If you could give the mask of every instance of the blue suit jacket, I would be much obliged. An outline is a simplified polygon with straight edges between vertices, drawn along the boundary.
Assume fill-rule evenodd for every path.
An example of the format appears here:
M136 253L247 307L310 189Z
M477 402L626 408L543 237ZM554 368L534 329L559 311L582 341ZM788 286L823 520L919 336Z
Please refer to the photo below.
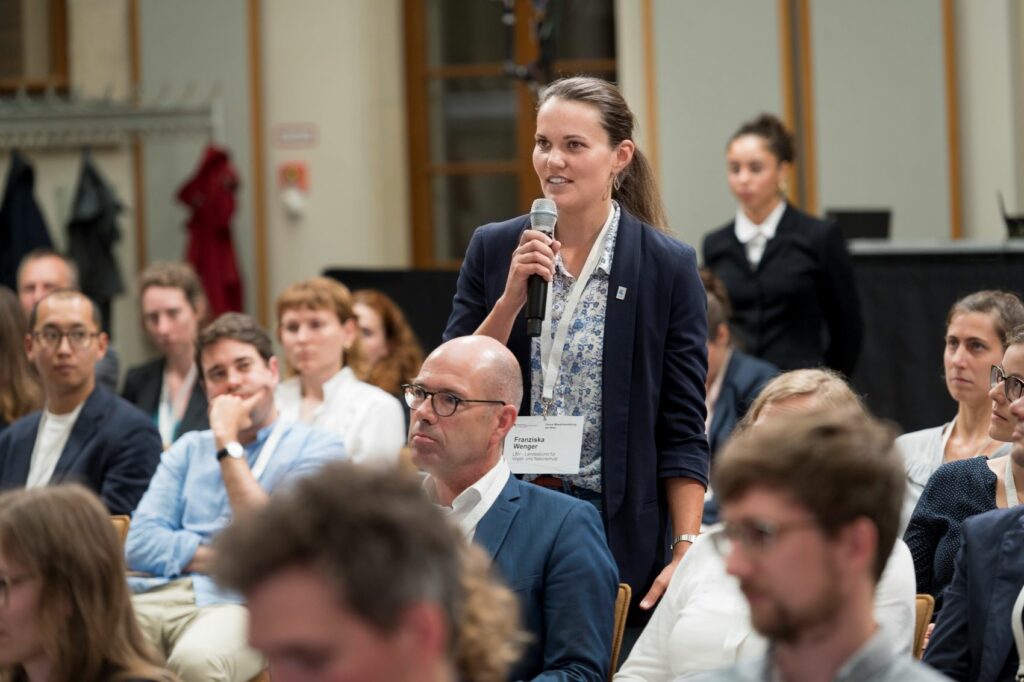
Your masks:
M708 433L708 438L711 452L715 453L725 442L737 424L744 416L753 401L767 382L779 373L778 369L769 363L746 354L733 348L724 376L720 392L714 407L714 413Z
M90 488L101 497L111 514L131 514L146 490L162 454L162 446L159 434L151 419L135 407L98 384L87 399L74 425L54 471L52 482L78 482ZM27 480L35 441L42 413L37 411L17 421L0 434L0 489L23 487Z
M965 520L962 527L963 539L956 561L953 578L944 595L944 604L924 657L924 661L954 680L980 682L1013 681L1016 671L1018 656L1011 629L1011 609L1024 584L1024 508L1017 507L985 513Z
M545 489L510 477L498 498L478 524L474 538L492 557L497 570L516 593L520 603L524 628L535 637L509 676L513 680L588 680L602 682L608 678L618 580L616 567L607 545L599 516L593 505L573 497Z
M670 525L662 478L685 477L707 484L709 454L705 432L706 325L706 295L697 272L694 249L644 223L622 210L609 281L603 352L602 431L602 473L603 509L609 545L618 564L620 578L633 588L634 607L668 562ZM527 215L476 229L466 252L444 340L474 333L504 291L511 257L528 222ZM506 345L518 359L524 380L524 399L520 414L529 414L531 341L526 335L525 312L520 311Z

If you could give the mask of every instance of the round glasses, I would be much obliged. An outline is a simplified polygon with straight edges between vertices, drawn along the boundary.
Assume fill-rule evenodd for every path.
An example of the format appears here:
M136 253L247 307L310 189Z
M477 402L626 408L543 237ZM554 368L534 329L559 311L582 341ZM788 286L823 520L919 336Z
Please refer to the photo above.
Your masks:
M469 399L465 399L446 391L432 392L414 384L404 384L400 387L404 390L405 401L409 408L414 410L419 408L429 396L433 411L440 417L447 417L453 415L461 403L484 403L502 405L506 405L505 401Z
M1016 376L1006 374L1001 366L992 364L990 372L990 388L994 388L998 383L1003 383L1003 388L1004 394L1008 402L1013 402L1021 398L1024 393L1024 380Z
M738 545L746 552L752 554L760 554L770 549L784 534L803 529L818 529L818 524L811 519L786 522L776 522L754 519L735 523L726 522L710 533L713 544L720 556L725 557L730 553L732 545Z
M71 348L75 350L84 350L90 346L94 338L99 336L101 332L91 332L82 328L78 328L67 331L63 331L54 327L44 327L43 329L32 333L33 338L49 350L55 350L61 345L63 338L67 338Z

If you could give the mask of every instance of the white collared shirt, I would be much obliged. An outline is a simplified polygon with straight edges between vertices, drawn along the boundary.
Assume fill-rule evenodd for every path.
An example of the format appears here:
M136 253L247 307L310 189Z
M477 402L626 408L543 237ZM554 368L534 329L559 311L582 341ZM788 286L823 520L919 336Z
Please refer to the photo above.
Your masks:
M734 228L734 232L738 240L745 246L748 260L755 268L759 263L767 243L771 239L775 236L781 218L788 204L782 200L778 204L761 224L757 224L750 220L741 208L737 210Z
M313 413L308 425L327 430L338 435L342 440L350 460L359 463L395 464L398 460L399 454L406 442L404 408L397 398L377 387L359 380L350 367L342 369L323 384L324 400ZM282 419L300 421L302 395L300 378L295 376L279 384L275 393L275 400Z
M502 456L495 466L486 474L454 498L450 507L438 505L447 515L450 520L462 531L468 541L472 541L479 522L492 506L507 483L511 473L506 460ZM436 503L436 484L433 478L428 475L423 484L428 496Z
M26 481L26 488L33 488L47 485L50 481L76 421L85 404L85 400L71 412L60 415L53 414L48 410L44 410L41 416L33 451L31 456L29 472Z

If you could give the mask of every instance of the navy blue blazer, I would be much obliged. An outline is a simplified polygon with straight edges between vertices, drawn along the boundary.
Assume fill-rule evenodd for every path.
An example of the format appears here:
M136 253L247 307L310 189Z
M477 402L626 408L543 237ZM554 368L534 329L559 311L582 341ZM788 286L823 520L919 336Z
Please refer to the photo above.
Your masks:
M632 586L634 607L669 560L670 526L663 478L684 477L708 485L709 453L705 431L706 327L706 294L697 272L694 249L644 223L622 210L609 281L603 351L602 434L602 468L603 514L610 547L618 565L620 579ZM528 215L478 228L472 237L458 279L453 308L443 340L474 333L504 291L512 255L523 231L529 226ZM506 345L519 361L525 386L520 414L530 414L530 340L526 335L525 312L520 310Z
M160 401L165 363L164 358L158 358L129 369L121 393L122 397L138 407L153 419L155 424ZM183 434L192 431L208 429L208 403L201 381L197 379L195 383L184 413L173 434L174 441Z
M779 373L779 369L769 363L745 354L737 349L733 349L723 377L721 389L714 406L714 412L708 433L709 446L712 453L716 452L726 441L738 422L744 417L749 407L765 385Z
M496 501L478 523L474 538L492 557L495 566L519 599L524 628L535 637L509 675L509 680L590 680L600 682L608 679L618 576L596 508L590 503L510 477Z
M787 205L774 237L768 241L758 267L752 268L747 258L745 247L735 236L734 220L707 235L703 245L704 262L726 285L733 308L733 325L738 343L744 351L786 370L825 365L852 377L862 339L862 323L859 300L850 259L839 228Z
M161 438L151 419L135 407L98 384L86 401L74 424L54 471L52 482L78 482L93 490L103 500L111 514L131 514L146 490L159 462L162 451ZM42 413L37 411L15 422L0 434L0 489L22 488L27 480L33 450Z
M1013 681L1018 663L1018 656L1011 629L1011 609L1024 584L1024 506L982 513L964 521L962 543L957 557L952 581L944 593L944 604L924 656L924 661L953 680L977 682Z

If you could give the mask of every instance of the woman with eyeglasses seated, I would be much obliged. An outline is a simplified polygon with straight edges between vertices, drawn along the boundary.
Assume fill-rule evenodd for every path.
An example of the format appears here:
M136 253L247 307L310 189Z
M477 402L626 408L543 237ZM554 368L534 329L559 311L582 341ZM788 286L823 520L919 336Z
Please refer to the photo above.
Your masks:
M1008 292L986 290L973 293L955 302L947 315L943 361L946 386L950 395L957 403L957 413L951 421L943 425L906 434L897 439L896 444L904 459L908 477L908 487L901 520L901 529L905 531L918 500L930 478L943 463L983 456L990 457L1008 453L1009 430L1005 428L1006 413L995 415L990 394L989 376L991 366L999 363L1007 346L1007 338L1010 331L1024 324L1024 305L1017 296Z
M0 680L36 682L116 682L169 681L177 679L158 666L156 657L139 630L131 604L122 549L105 507L95 495L77 484L10 491L0 497Z
M1010 450L1010 454L991 458L980 456L944 464L931 476L914 510L905 538L913 556L918 592L934 595L936 614L942 606L942 593L953 578L954 561L961 544L961 528L963 521L972 516L996 509L1014 506L1024 499L1024 451L1009 444L1003 447ZM1024 414L1024 402L1017 403L1017 410L1010 407L1024 395L1024 327L1018 327L1008 336L1008 344L1001 363L990 367L991 437L997 441L1010 441L1018 422L1018 415Z
M396 397L375 386L357 379L356 370L361 364L360 335L351 294L342 283L324 277L315 277L288 287L277 300L278 336L293 376L279 384L275 396L282 419L296 419L337 434L343 441L348 458L357 463L397 464L406 439L404 410Z
M683 680L703 672L727 666L737 661L763 655L768 642L751 627L748 604L736 578L727 574L723 557L716 548L714 535L722 533L722 526L716 525L700 536L680 563L665 595L630 655L614 678L615 682L663 682ZM864 410L863 404L837 372L820 369L804 369L784 373L769 382L752 405L737 431L748 429L781 417L838 409ZM906 545L897 540L875 593L875 617L897 651L910 653L914 634L915 612L915 591L912 562ZM759 532L747 532L748 543L770 542L770 528Z

